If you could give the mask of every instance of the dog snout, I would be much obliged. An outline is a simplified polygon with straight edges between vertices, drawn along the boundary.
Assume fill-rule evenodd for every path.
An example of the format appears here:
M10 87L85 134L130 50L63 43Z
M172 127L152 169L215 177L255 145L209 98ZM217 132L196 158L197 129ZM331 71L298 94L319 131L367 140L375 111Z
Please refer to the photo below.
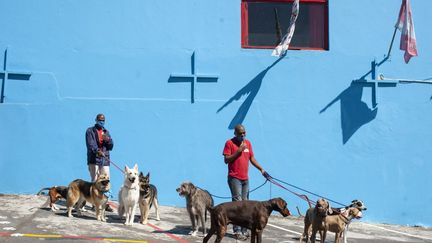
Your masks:
M134 183L136 179L136 177L132 177L128 179L130 180L129 181L132 183Z
M285 207L282 211L281 214L285 217L292 215L291 214L288 208Z
M109 180L105 180L101 182L102 185L107 186L108 185L110 181Z

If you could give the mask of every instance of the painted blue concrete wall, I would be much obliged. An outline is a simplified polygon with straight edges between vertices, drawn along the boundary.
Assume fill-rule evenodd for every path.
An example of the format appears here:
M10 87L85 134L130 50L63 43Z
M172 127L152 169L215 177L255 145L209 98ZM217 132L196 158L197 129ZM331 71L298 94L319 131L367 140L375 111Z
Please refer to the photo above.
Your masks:
M238 122L244 122L258 160L272 176L342 203L348 203L353 199L363 199L368 207L364 221L432 226L432 213L426 209L431 201L431 155L432 89L430 85L415 84L376 88L377 107L373 108L371 88L349 84L368 72L374 59L381 61L388 50L401 0L376 1L334 0L329 2L330 51L291 51L280 61L270 56L271 50L240 49L240 1L225 0L213 1L192 0L184 1L151 0L143 1L95 1L15 0L0 2L1 16L0 59L7 48L7 70L31 73L27 80L6 80L5 103L0 105L0 193L35 193L42 187L67 184L75 178L89 179L86 163L84 136L85 129L93 125L96 113L104 113L115 143L112 160L120 166L138 164L142 172L150 171L152 182L159 188L161 204L184 206L184 201L174 190L183 180L188 180L218 196L230 196L226 180L227 169L221 156L224 143L234 132L228 127ZM403 61L403 52L398 50L399 32L390 59L378 69L387 77L422 79L431 78L432 48L432 34L427 10L432 7L431 1L412 1L419 53L407 66ZM218 76L217 83L196 83L195 88L195 103L191 103L191 84L168 82L171 74L187 74L191 72L191 56L195 52L195 73ZM263 200L276 196L286 198L293 213L296 205L305 211L307 203L284 190L268 184L251 194L251 199ZM113 191L117 192L123 180L120 172L112 167ZM265 181L253 167L250 172L252 189ZM227 199L216 199L217 204Z

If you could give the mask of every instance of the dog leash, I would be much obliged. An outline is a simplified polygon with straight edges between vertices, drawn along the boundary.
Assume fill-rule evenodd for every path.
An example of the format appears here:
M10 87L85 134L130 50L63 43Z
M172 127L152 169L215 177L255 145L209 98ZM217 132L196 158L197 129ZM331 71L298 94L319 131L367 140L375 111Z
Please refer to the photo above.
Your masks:
M280 183L293 187L297 189L315 196L321 198L323 198L329 201L342 206L344 207L347 206L343 204L325 197L309 191L301 188L299 187L283 181L279 179L273 177L269 175L267 179L272 183L286 190L308 202L308 203L315 204L315 202L310 200L307 196L303 194L299 194L291 190L290 190L282 185Z
M125 174L125 172L111 160L107 157L104 155L102 156L110 162L110 164L112 164L119 170L124 174Z
M213 197L221 199L231 199L234 197L225 197L219 196L212 194L209 191L209 194ZM248 193L250 193L255 191L265 185L268 181L268 178L264 183L257 187L252 190L249 190ZM205 189L203 189L199 187L196 188L203 190ZM206 191L208 192L208 190L205 190Z

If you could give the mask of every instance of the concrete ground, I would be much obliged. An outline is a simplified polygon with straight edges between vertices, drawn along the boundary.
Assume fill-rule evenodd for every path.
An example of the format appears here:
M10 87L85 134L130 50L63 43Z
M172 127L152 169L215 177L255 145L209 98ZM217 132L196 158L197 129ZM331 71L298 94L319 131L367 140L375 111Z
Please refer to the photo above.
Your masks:
M6 195L0 194L0 242L32 242L36 241L61 242L175 242L202 242L202 235L193 237L188 234L190 230L190 221L185 208L179 208L163 206L160 207L161 220L156 222L153 208L150 213L149 223L145 225L139 224L138 211L134 226L125 226L115 212L107 214L107 222L96 221L94 212L90 210L86 212L81 217L67 218L65 210L65 201L59 201L57 205L61 208L54 213L47 208L47 196L23 195ZM428 228L364 223L359 220L351 224L347 242L354 243L412 242L432 242L432 229ZM303 229L303 218L293 217L282 218L282 216L272 215L263 234L263 242L298 242L300 234ZM223 242L250 242L248 241L236 241L230 232L223 238ZM326 242L333 242L334 234L330 233ZM214 235L209 241L214 242ZM209 222L206 227L209 228Z

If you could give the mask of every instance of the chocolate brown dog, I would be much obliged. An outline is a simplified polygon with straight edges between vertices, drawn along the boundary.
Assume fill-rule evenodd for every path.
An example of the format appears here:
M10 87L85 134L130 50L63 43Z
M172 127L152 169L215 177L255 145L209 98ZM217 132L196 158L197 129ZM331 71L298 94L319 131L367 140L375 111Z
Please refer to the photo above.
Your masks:
M275 198L268 201L248 201L250 200L228 202L220 204L211 209L210 208L211 216L211 227L207 235L202 242L206 243L210 239L212 235L216 233L217 237L215 241L220 243L226 232L228 224L233 224L250 229L251 231L251 242L255 242L262 243L262 233L268 221L269 216L273 210L280 212L285 217L291 215L287 207L287 203L281 198Z

